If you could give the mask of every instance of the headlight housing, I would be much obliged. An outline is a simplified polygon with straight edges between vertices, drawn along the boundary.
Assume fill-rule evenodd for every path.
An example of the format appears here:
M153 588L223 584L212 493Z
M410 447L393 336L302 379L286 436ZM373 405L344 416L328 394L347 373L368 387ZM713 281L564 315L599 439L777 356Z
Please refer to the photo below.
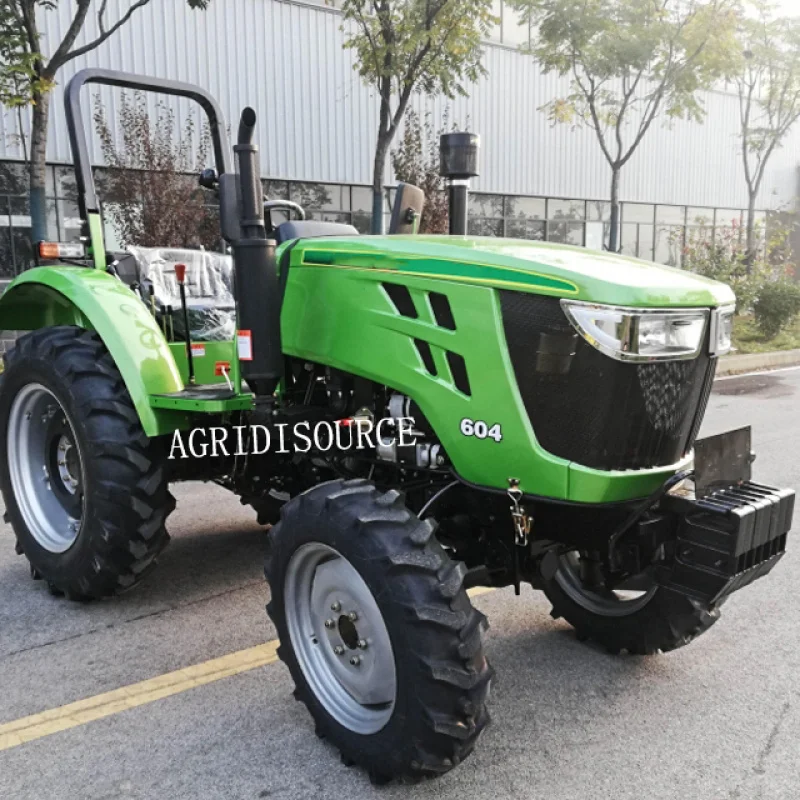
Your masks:
M712 355L722 355L730 351L732 344L732 334L733 318L736 306L732 304L715 309L712 313L711 320L710 343L710 351Z
M643 362L692 359L698 355L703 344L709 313L709 309L648 309L612 306L561 299L561 305L569 321L588 343L607 355L618 360Z

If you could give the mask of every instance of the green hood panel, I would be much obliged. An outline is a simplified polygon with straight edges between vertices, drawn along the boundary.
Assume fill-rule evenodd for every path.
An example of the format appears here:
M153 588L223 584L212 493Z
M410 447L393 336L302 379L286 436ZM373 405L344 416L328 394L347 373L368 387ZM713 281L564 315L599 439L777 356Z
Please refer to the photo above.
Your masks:
M351 268L398 272L406 275L493 286L609 304L648 307L670 307L717 306L734 302L734 294L728 286L685 271L626 256L574 246L542 242L484 237L419 236L364 236L360 237L329 237L299 241L292 253L292 266Z

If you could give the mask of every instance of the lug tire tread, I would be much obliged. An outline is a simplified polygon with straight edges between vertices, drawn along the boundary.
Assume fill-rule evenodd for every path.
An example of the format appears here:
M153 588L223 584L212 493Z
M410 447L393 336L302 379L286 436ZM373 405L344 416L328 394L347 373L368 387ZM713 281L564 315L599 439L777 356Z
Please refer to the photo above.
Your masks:
M90 541L88 552L67 574L48 575L26 531L20 535L19 526L24 524L18 514L11 514L17 536L17 549L28 558L36 572L44 577L50 590L69 599L84 600L106 597L130 589L148 573L170 539L164 524L176 504L168 489L163 455L157 445L144 434L134 405L113 359L96 333L71 326L55 326L34 331L19 338L15 347L4 355L5 376L13 375L32 361L49 363L49 373L55 383L72 402L74 421L85 432L86 458L96 464L95 474L105 476L91 487L88 527L80 536L88 534ZM0 481L7 508L12 494L4 459ZM6 428L3 424L3 453Z
M551 616L556 620L562 617L574 628L578 642L593 641L613 656L625 652L632 655L651 655L668 652L688 644L709 629L719 619L719 608L710 608L671 589L660 586L646 605L628 616L620 617L604 616L590 611L573 600L554 579L544 581L544 592L552 604Z
M295 680L295 697L304 703L314 719L317 731L339 748L344 763L364 768L373 783L381 784L393 779L412 782L443 774L468 756L489 720L486 705L493 672L484 655L481 638L487 618L473 607L463 586L464 566L452 563L435 537L435 524L421 521L406 509L402 492L391 490L383 493L362 479L349 481L336 480L315 487L290 500L282 511L282 521L271 529L265 573L273 592L267 610L282 643L278 653ZM415 675L413 696L405 698L415 712L407 710L395 731L393 717L386 726L394 743L376 755L363 741L384 735L384 730L370 736L360 736L339 725L318 702L307 685L293 651L283 615L283 592L284 568L299 543L299 532L310 527L331 532L314 535L347 555L355 552L374 576L379 574L384 590L380 602L394 608L389 634L401 636L405 646L395 654L399 674Z

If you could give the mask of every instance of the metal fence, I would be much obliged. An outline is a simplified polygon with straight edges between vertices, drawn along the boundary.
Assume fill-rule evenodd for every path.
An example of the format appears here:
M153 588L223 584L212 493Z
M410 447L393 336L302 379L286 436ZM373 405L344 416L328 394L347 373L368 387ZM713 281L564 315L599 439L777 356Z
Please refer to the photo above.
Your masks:
M473 193L470 198L469 234L497 236L565 243L599 249L608 236L610 203L600 200ZM702 230L704 235L716 237L723 231L741 231L745 211L739 208L712 208L622 202L621 207L621 245L623 253L679 267L684 246L693 229ZM354 224L361 233L369 233L372 203L370 186L266 179L263 186L267 197L293 200L304 206L311 218ZM0 277L11 277L32 265L31 224L27 193L27 177L24 166L17 162L0 162ZM49 166L47 180L48 228L61 241L75 241L81 232L75 195L76 191L72 169L66 166ZM113 230L109 230L109 243L116 240Z

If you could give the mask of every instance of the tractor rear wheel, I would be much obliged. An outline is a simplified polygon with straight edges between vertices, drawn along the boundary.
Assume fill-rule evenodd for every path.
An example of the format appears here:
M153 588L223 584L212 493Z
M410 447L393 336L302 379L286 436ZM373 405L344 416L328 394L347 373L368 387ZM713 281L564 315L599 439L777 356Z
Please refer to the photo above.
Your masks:
M270 531L271 545L266 571L272 595L267 610L280 635L279 656L287 665L296 685L295 697L306 705L315 721L317 734L339 747L344 764L364 767L376 784L396 778L414 780L446 773L470 753L488 721L486 705L492 673L481 646L485 617L473 608L463 586L464 565L452 561L434 537L435 524L429 519L422 521L405 507L402 494L394 490L382 493L366 480L334 481L312 488L285 504L281 522Z
M8 518L17 537L17 550L29 560L33 577L44 579L53 593L73 599L100 598L129 588L141 579L169 540L164 522L175 503L168 491L164 457L158 445L146 437L131 399L115 363L96 333L67 325L41 329L22 336L4 358L5 367L0 386L0 484Z
M544 592L553 605L551 616L556 619L562 617L574 627L579 638L593 640L614 654L626 651L630 654L647 655L669 651L687 644L710 628L719 617L719 608L709 608L701 603L673 590L661 586L646 572L632 579L628 584L612 590L597 586L588 586L582 576L580 552L572 551L559 556L558 568L553 577L544 581Z

